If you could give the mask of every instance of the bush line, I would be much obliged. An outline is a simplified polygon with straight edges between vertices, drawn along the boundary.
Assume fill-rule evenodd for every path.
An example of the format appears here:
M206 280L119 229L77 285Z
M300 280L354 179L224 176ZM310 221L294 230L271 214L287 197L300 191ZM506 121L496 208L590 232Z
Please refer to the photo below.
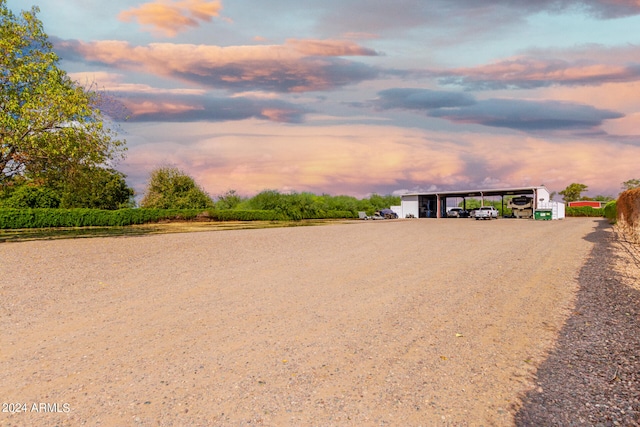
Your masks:
M164 220L193 220L198 218L221 221L268 221L314 219L329 219L352 218L357 217L352 211L331 211L309 215L288 215L284 212L272 210L210 210L204 211L200 209L132 209L110 210L86 209L19 209L1 208L0 213L0 229L46 228L67 227L90 227L123 226L156 222Z
M565 215L569 217L604 217L604 208L593 208L589 206L583 206L581 207L567 207L566 210Z

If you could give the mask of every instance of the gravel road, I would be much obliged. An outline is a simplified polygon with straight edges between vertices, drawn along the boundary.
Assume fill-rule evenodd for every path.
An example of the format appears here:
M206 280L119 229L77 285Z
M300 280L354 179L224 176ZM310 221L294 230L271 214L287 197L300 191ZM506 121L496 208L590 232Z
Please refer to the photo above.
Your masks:
M601 221L596 231L587 237L595 244L590 256L580 272L577 299L571 314L561 331L556 346L537 372L536 387L527 393L523 406L516 416L516 424L523 426L640 426L640 292L640 247L624 241L605 221Z
M266 425L271 426L412 426L449 425L496 426L527 425L526 411L533 415L532 397L544 386L535 374L554 354L567 320L573 318L581 296L578 278L596 243L602 220L571 218L561 221L502 220L481 222L464 219L370 221L324 226L10 243L0 244L0 397L3 403L0 425L77 426L206 426Z

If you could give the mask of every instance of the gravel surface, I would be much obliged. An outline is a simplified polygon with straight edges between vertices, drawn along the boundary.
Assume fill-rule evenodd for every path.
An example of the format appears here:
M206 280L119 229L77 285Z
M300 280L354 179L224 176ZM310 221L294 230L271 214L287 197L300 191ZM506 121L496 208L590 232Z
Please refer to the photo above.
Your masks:
M585 289L589 283L614 285L623 273L596 278L585 276L592 263L607 263L610 258L599 249L607 231L601 220L572 218L561 221L502 220L481 222L463 219L368 221L326 226L29 242L0 244L0 397L7 412L0 412L0 426L127 426L242 426L247 425L292 426L406 426L457 425L484 426L542 425L537 417L549 405L565 399L552 385L563 384L584 358L571 352L575 346L563 341L570 321L599 326L583 330L577 339L596 331L583 352L599 346L628 345L637 335L623 336L598 318L601 295ZM637 386L633 354L614 353L596 364L609 388L606 400L590 397L586 416L618 416L623 423L636 418L637 403L621 392ZM623 289L616 299L621 316L613 318L625 330L637 331L635 290ZM560 375L544 373L565 348ZM581 421L568 415L556 414L559 424ZM578 397L577 406L588 403Z
M527 394L522 408L515 417L517 425L528 426L640 426L640 247L623 241L606 222L602 221L596 231L587 237L596 244L588 260L580 272L577 299L572 314L561 331L558 342L548 358L538 369L536 387Z

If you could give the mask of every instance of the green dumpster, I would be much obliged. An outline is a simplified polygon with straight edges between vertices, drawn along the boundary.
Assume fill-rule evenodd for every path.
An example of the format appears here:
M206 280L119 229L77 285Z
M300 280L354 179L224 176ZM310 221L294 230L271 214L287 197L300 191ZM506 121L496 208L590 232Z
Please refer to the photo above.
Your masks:
M534 211L534 219L537 220L551 220L552 218L552 210L543 209L539 209Z

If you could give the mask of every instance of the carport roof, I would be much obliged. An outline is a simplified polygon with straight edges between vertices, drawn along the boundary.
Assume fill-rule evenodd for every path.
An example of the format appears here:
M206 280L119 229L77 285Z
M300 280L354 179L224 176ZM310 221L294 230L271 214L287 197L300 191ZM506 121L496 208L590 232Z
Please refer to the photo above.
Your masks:
M451 197L470 197L495 196L516 195L535 194L536 190L542 189L546 190L546 186L536 186L532 187L520 187L496 189L478 189L472 190L450 191L424 192L405 193L400 197L413 196L428 196Z

